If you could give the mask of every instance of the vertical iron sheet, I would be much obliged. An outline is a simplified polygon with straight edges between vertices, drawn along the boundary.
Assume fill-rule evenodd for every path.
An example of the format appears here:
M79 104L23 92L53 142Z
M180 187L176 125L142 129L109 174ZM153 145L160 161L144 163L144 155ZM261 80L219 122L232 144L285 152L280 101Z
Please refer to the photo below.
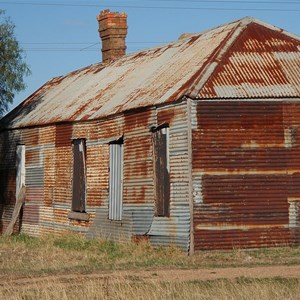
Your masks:
M109 220L122 220L123 194L122 173L123 167L123 140L120 144L120 142L110 143L110 158L109 181Z

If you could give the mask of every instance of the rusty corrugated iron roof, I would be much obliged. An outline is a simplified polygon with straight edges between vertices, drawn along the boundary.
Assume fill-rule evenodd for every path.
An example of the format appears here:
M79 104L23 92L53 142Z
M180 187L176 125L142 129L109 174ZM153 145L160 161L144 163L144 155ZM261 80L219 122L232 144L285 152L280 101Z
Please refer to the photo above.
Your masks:
M22 127L70 121L92 120L132 109L175 101L184 96L209 99L222 98L300 97L300 38L275 27L249 17L217 27L202 33L192 35L165 45L127 55L109 64L95 64L49 81L4 118L8 127Z

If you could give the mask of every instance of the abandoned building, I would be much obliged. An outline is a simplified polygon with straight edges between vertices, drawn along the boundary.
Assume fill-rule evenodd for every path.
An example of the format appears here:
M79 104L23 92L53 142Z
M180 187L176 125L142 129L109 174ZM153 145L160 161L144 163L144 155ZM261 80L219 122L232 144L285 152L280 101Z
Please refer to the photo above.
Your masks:
M97 17L104 61L50 80L2 119L3 127L0 133L0 231L4 232L12 217L18 195L22 186L26 186L25 202L13 230L39 236L46 234L61 234L73 231L80 232L90 237L103 237L115 240L147 239L154 245L175 245L190 253L198 250L265 247L299 245L300 239L300 37L255 19L248 17L196 34L187 34L168 44L126 55L127 14L105 10Z

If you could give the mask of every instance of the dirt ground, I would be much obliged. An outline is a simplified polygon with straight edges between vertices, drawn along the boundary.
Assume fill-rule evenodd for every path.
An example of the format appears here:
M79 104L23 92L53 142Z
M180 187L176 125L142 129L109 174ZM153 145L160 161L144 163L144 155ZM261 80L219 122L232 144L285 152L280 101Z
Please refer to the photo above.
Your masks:
M154 282L160 281L179 282L199 280L211 280L223 278L228 279L232 279L240 277L257 278L270 278L275 277L296 278L300 278L300 268L299 264L294 266L266 266L226 268L181 269L160 269L138 270L116 271L85 274L68 274L52 276L44 276L25 278L17 278L0 276L0 288L8 284L13 284L19 286L26 286L43 284L45 282L67 283L76 280L84 281L97 280L112 281L116 280L137 281L135 280Z

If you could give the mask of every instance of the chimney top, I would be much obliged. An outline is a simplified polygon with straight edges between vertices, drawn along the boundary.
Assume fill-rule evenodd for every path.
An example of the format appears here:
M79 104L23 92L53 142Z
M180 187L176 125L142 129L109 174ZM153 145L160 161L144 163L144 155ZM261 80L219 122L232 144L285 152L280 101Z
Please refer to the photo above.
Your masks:
M127 13L111 12L109 9L101 11L97 18L99 25L99 29L98 29L102 43L102 62L106 63L116 59L126 54L126 47L125 40L127 33Z

